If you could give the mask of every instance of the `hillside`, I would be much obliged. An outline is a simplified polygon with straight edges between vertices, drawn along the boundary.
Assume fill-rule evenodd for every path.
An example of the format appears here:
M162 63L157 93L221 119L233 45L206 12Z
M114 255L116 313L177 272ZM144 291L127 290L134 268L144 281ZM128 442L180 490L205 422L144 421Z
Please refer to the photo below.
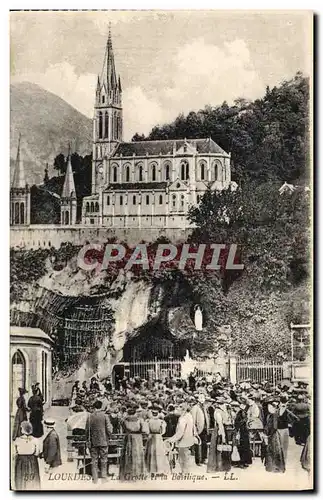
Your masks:
M22 133L22 148L27 183L32 184L42 182L44 175L44 170L46 162L51 166L56 155L62 152L67 153L68 143L82 155L91 153L92 133L92 120L83 115L59 97L47 91L35 84L27 82L11 84L10 91L10 139L11 176L13 172L13 161L16 156L16 151L19 133Z

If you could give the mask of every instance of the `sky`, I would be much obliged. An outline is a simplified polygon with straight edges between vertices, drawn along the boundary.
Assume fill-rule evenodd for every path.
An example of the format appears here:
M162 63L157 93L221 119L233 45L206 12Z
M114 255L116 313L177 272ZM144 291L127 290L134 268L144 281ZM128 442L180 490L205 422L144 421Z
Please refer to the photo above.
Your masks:
M92 117L97 76L101 71L110 22L117 73L121 76L123 91L124 137L128 141L135 132L148 134L153 126L167 123L175 119L178 114L201 109L207 105L216 106L225 100L230 104L238 97L254 99L263 95L267 84L271 87L293 77L298 70L307 75L311 75L311 14L303 11L142 11L30 12L10 12L10 44L11 82L27 81L35 83L59 96L87 116Z

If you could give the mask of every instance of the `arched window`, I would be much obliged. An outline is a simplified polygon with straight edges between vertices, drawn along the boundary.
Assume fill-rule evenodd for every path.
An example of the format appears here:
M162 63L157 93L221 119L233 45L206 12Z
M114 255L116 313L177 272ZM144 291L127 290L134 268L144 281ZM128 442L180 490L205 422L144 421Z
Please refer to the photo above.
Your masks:
M69 213L67 210L65 213L65 225L69 225Z
M184 203L185 201L183 193L181 196L181 204L180 209L183 210L184 210Z
M92 201L90 207L91 207L90 210L91 213L95 212L94 211L94 204Z
M154 163L152 166L152 181L156 181L156 166Z
M114 116L114 139L117 139L118 138L117 133L117 114L115 111Z
M118 140L121 140L121 119L119 115L117 119L118 127Z
M129 166L126 166L126 176L125 181L128 182L130 181L130 170Z
M176 207L176 194L173 194L172 197L172 208L175 209Z
M15 224L19 224L19 204L17 201L15 204Z
M133 195L133 205L136 205L136 195Z
M104 137L107 138L109 137L109 116L108 112L105 112L105 128Z
M149 205L150 201L149 200L149 195L146 195L146 205Z
M110 206L110 197L108 194L107 199L107 206Z
M123 204L123 197L124 196L120 195L120 206L124 205Z
M106 96L102 95L102 102L104 105L105 101L105 97Z
M165 180L170 180L170 166L171 165L167 164L165 166Z
M102 113L100 110L99 115L99 138L102 138L103 136L103 120Z
M95 204L95 211L98 212L99 212L99 204L97 201Z
M89 212L90 208L89 202L87 202L86 205L86 212Z
M211 167L211 181L213 181L220 180L221 164L219 161L214 161Z
M138 175L140 183L141 182L143 181L143 169L142 165L140 165L138 171Z
M115 165L113 168L113 182L115 182L116 184L117 180L117 168Z
M205 180L206 178L206 166L204 162L201 162L200 165L200 180Z
M26 384L26 361L24 356L20 350L19 350L14 353L12 360L12 392L13 400L14 402L19 395L18 388L25 388Z
M163 203L163 197L160 193L159 198L159 204L162 205Z
M181 179L183 180L187 180L189 177L189 165L187 161L186 160L181 162Z
M22 201L20 204L20 224L24 224L25 222L25 217L24 204Z

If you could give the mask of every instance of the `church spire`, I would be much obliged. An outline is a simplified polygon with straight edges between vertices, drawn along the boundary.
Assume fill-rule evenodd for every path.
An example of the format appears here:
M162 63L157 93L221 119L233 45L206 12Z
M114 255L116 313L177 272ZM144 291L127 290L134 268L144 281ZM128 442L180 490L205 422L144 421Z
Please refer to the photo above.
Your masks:
M111 29L111 25L109 23L109 30L103 66L100 82L101 84L105 84L107 92L113 91L118 88L118 84L116 70L115 65L113 48L112 41Z
M76 194L75 187L74 179L71 162L70 143L69 144L67 163L67 166L64 183L61 197L64 198L76 198Z
M17 153L16 161L13 179L11 188L12 187L13 188L21 189L26 187L24 168L21 150L21 134L19 134Z

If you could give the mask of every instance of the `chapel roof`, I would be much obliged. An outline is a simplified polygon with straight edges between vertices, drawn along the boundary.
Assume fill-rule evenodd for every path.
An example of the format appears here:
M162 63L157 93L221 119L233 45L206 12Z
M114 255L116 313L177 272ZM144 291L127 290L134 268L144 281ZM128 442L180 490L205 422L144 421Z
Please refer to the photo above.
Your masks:
M125 156L125 157L134 155L139 156L150 156L167 155L173 153L173 147L177 151L186 143L196 148L199 154L207 153L208 154L212 153L216 154L227 155L227 153L217 144L210 138L204 138L202 139L189 139L167 140L124 142L119 143L112 156L113 157Z
M10 326L10 336L14 336L26 338L34 338L46 340L46 341L51 342L50 338L42 329L38 328L28 327L14 326Z

